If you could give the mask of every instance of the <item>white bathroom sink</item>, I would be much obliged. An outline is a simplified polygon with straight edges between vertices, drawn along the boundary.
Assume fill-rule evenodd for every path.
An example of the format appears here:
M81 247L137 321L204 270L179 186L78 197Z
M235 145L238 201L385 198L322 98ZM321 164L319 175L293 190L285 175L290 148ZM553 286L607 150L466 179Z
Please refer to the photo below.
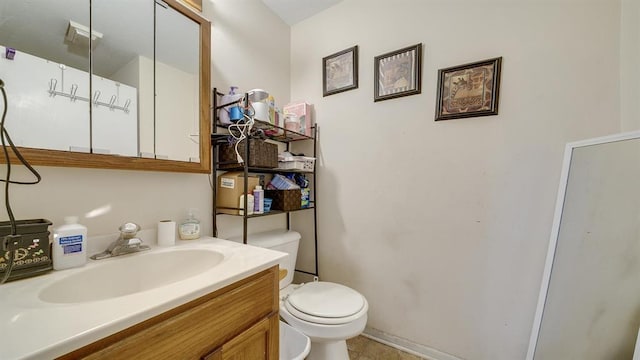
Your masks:
M83 267L67 269L7 283L0 286L0 344L2 360L35 360L56 358L207 295L278 264L287 254L279 252L216 238L204 236L196 240L178 240L172 247L158 247L150 240L151 250L102 260L91 260ZM102 239L97 237L87 243L95 245L89 252L94 253L103 249L118 234L112 234ZM148 238L152 239L153 231L149 230Z
M96 266L81 268L69 276L59 279L42 289L39 294L40 300L50 303L80 303L105 300L141 292L163 286L193 277L218 265L223 261L224 255L218 251L206 249L173 249L168 251L141 253L136 253L108 259L96 261Z

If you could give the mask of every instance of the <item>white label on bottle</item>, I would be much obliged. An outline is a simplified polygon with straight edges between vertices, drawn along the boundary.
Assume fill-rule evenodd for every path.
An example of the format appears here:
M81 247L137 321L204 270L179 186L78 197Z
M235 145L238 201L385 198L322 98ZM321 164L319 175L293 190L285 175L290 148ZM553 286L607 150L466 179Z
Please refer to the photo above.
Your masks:
M59 244L63 249L63 254L72 254L82 252L82 245L83 235L72 235L74 236L60 237L59 240Z
M183 234L188 235L193 235L199 233L200 229L200 228L199 224L193 223L190 223L186 224L182 224L181 226L181 230Z
M221 187L225 188L234 189L235 187L235 179L233 178L228 178L222 177L221 180Z

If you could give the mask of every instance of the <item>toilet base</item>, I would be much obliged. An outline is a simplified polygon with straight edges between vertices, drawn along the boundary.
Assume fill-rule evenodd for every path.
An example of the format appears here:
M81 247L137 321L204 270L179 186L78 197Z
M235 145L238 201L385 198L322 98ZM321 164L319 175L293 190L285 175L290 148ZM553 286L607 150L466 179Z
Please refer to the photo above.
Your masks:
M338 340L340 341L318 342L311 341L311 350L306 360L349 360L349 358L346 341L344 340Z

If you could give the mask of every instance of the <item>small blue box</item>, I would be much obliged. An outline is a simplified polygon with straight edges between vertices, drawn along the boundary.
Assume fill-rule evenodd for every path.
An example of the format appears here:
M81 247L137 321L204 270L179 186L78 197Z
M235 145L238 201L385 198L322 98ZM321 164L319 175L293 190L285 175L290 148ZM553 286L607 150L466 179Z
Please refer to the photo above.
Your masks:
M264 206L264 211L265 213L270 211L271 210L272 200L271 198L264 198L264 202L263 200Z
M310 205L310 188L302 188L301 191L301 208L308 208Z

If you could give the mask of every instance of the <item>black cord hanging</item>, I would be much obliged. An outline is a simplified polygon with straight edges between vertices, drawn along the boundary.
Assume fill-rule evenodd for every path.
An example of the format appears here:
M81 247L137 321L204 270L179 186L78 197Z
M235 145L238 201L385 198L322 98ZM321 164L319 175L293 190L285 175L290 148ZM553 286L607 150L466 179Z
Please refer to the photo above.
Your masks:
M10 204L9 189L9 184L32 185L41 182L41 176L28 162L22 155L14 144L8 132L5 127L5 123L8 106L8 102L6 92L4 88L4 83L0 78L0 91L2 94L4 108L0 122L0 138L7 168L5 179L0 179L0 182L4 182L5 207L9 218L11 229L11 234L1 239L2 243L1 249L8 252L8 267L2 279L0 279L0 284L3 284L9 277L13 268L14 256L14 250L13 246L17 245L18 238L16 221ZM11 180L11 163L6 143L7 142L16 156L20 161L37 179L33 181L15 181Z

